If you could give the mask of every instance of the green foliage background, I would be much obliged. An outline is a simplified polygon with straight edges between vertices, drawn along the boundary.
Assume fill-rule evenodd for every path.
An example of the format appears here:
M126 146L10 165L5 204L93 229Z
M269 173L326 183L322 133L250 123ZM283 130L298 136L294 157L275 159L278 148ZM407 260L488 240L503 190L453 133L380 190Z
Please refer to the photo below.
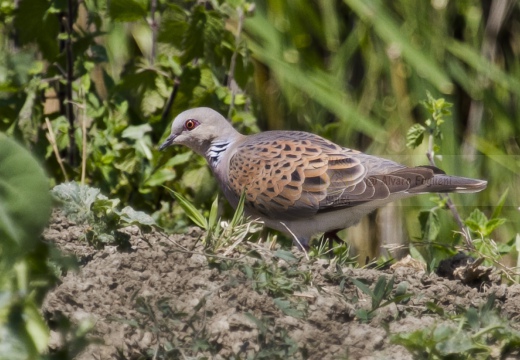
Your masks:
M451 117L442 126L443 139L437 150L437 164L449 173L489 180L487 191L454 199L472 232L490 236L500 243L510 243L519 232L520 178L520 8L517 0L464 1L300 0L282 1L208 0L6 0L0 2L0 212L0 345L0 358L35 358L46 350L49 332L38 310L46 291L52 286L62 259L38 238L51 212L49 187L73 179L100 189L107 197L152 215L158 224L178 232L190 224L182 208L162 186L167 186L208 215L218 188L203 159L180 147L159 153L156 146L168 135L170 122L181 111L198 106L209 106L228 116L238 129L246 134L271 129L299 129L317 133L341 144L412 165L426 164L426 144L412 150L406 147L407 129L430 116L420 104L430 94L454 104ZM427 196L400 203L398 221L387 220L394 230L404 227L405 233L394 232L379 222L396 242L420 238L419 215L440 221L433 230L441 246L461 243L452 216L445 211L419 212L433 206ZM130 223L138 213L123 208L117 221ZM71 338L78 351L85 345L85 328ZM26 146L44 166L50 183L32 156L13 140ZM101 210L112 214L116 201L102 198L106 205ZM69 358L71 354L50 354L46 358ZM373 234L363 233L361 239L371 239ZM77 331L69 325L62 327L67 331ZM482 241L478 248L494 244ZM518 253L507 260L514 264Z
M452 119L443 125L444 138L437 153L445 155L437 164L449 173L489 179L489 188L483 193L454 199L456 204L477 206L489 214L506 189L510 191L503 212L508 221L494 237L499 241L509 241L519 230L519 182L520 10L517 1L437 0L428 1L328 0L261 1L227 0L187 1L147 0L19 0L0 3L0 130L24 143L42 161L54 185L68 179L81 180L135 208L152 214L159 224L178 231L190 222L161 185L169 186L208 212L218 188L203 160L182 147L158 153L157 146L166 135L173 117L187 108L207 105L229 116L239 130L248 133L271 129L297 129L315 132L341 144L392 158L412 166L426 163L425 146L409 151L404 135L409 127L429 116L420 105L428 92L454 103ZM417 217L420 208L430 206L428 196L402 203L409 238L419 237ZM441 239L452 244L454 224L448 214L441 214ZM49 140L48 123L52 128L62 168ZM460 210L465 217L472 210Z

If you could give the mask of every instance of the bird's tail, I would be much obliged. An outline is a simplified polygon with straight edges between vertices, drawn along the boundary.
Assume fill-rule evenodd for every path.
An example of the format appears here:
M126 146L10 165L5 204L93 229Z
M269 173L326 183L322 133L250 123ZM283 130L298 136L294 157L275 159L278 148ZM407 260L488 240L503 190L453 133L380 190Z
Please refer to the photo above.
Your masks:
M417 184L417 186L412 187L407 191L410 193L448 193L452 192L459 193L473 193L481 191L485 189L487 185L487 181L483 180L447 175L440 171L436 171L432 177L425 179L423 184Z

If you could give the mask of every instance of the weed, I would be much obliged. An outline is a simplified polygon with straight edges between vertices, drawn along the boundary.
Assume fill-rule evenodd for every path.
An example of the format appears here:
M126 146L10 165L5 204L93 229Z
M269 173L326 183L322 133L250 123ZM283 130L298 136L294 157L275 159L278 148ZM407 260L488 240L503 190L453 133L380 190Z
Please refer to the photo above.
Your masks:
M156 226L155 221L148 215L140 211L136 211L129 206L124 207L122 210L118 210L119 199L110 199L103 195L99 189L89 187L85 185L81 185L73 181L55 186L50 193L59 201L66 216L73 221L80 224L88 223L89 227L85 235L85 239L92 245L99 248L105 245L117 245L125 248L129 246L129 235L119 231L121 228L132 225L136 225L142 230L148 231L152 226Z
M427 328L408 333L392 335L392 342L405 346L416 358L425 359L443 359L447 358L462 359L478 359L501 358L520 346L520 332L512 328L506 319L502 318L494 307L494 296L490 296L487 302L478 309L470 308L457 315L450 317L445 316L443 312L439 314L444 316L445 320Z
M394 285L394 276L388 282L386 276L381 275L378 279L372 291L366 284L359 280L353 278L352 281L360 290L371 298L371 310L361 309L357 310L356 314L361 321L370 321L375 315L377 310L392 303L399 303L407 300L413 295L406 292L407 288L406 284L398 286L398 287L395 291L395 295L391 297ZM383 302L386 298L387 300Z

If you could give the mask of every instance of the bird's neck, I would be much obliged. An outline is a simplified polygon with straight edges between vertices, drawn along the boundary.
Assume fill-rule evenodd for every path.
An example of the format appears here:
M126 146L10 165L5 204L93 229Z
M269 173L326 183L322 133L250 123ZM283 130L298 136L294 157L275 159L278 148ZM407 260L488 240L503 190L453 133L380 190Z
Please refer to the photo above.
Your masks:
M231 152L242 142L247 137L243 135L235 131L235 132L226 136L221 136L215 139L211 142L204 155L207 161L211 168L215 170L221 165L227 166L226 164L222 164L223 160L229 161Z
M205 154L205 157L209 164L212 168L216 168L219 164L224 156L226 152L229 148L231 144L227 138L226 140L215 141L211 143L210 147L208 149Z

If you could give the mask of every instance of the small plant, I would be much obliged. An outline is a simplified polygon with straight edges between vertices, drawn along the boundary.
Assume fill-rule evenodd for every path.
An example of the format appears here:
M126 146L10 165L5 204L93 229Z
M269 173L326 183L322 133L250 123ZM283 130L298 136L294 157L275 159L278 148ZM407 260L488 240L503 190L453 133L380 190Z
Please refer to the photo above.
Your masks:
M408 300L413 295L406 292L407 288L407 284L403 283L398 286L393 297L391 296L394 285L394 280L393 276L388 282L386 276L381 275L378 279L372 291L366 284L359 280L353 278L352 281L360 290L371 298L371 310L361 309L357 310L356 314L359 319L366 322L371 320L376 314L377 310L392 303L397 303Z
M345 242L334 247L331 247L331 244L323 239L317 243L319 244L313 247L309 253L309 257L318 259L321 258L326 258L330 259L331 263L341 267L353 267L358 265L357 257L350 256L351 248L350 244Z
M397 334L392 336L392 342L406 347L416 358L425 359L444 359L448 358L461 359L497 359L502 358L510 352L520 346L520 332L512 328L506 319L499 316L498 312L494 307L494 296L490 296L485 304L478 309L470 308L461 313L429 327L409 333Z
M300 350L297 343L289 336L286 329L275 326L274 319L267 317L263 317L259 319L250 313L245 313L246 317L255 324L259 332L258 337L258 342L260 346L260 350L255 355L255 359L278 359L283 360L297 355Z
M99 189L93 188L73 182L59 184L50 191L54 197L61 202L62 208L66 216L70 219L80 224L88 224L90 225L84 238L91 244L97 247L102 247L105 245L116 245L127 247L129 236L119 230L127 226L136 225L143 230L149 230L151 226L156 226L155 221L148 215L140 211L136 211L129 206L127 206L121 210L118 209L119 199L110 199L100 193Z
M168 188L167 188L175 198L186 214L194 223L206 231L204 242L205 247L211 249L214 253L225 248L226 253L228 253L245 240L248 235L259 232L261 229L260 223L246 219L244 215L244 207L245 195L241 196L233 217L230 222L221 221L218 217L218 196L213 200L208 219L191 203L182 195Z
M483 257L493 263L498 264L501 256L509 252L514 247L514 239L507 244L497 245L490 237L491 232L507 221L499 217L506 198L507 191L502 196L490 220L480 210L476 209L463 221L449 195L440 193L438 197L430 198L436 205L430 209L421 211L419 215L419 220L421 227L421 244L416 243L410 250L416 256L424 259L430 272L434 269L442 257L446 255L455 255L456 251L436 242L441 226L438 213L442 209L449 209L458 225L460 233L465 241L466 247L478 258ZM442 99L435 99L428 92L427 99L423 104L432 117L425 121L425 126L418 124L411 127L407 134L407 147L415 148L421 145L426 135L428 136L428 149L426 153L430 165L435 166L435 154L439 149L435 141L442 139L441 125L445 122L445 117L450 115L451 104ZM427 245L425 256L417 251L416 246L423 244ZM479 239L473 240L471 235L477 235Z

